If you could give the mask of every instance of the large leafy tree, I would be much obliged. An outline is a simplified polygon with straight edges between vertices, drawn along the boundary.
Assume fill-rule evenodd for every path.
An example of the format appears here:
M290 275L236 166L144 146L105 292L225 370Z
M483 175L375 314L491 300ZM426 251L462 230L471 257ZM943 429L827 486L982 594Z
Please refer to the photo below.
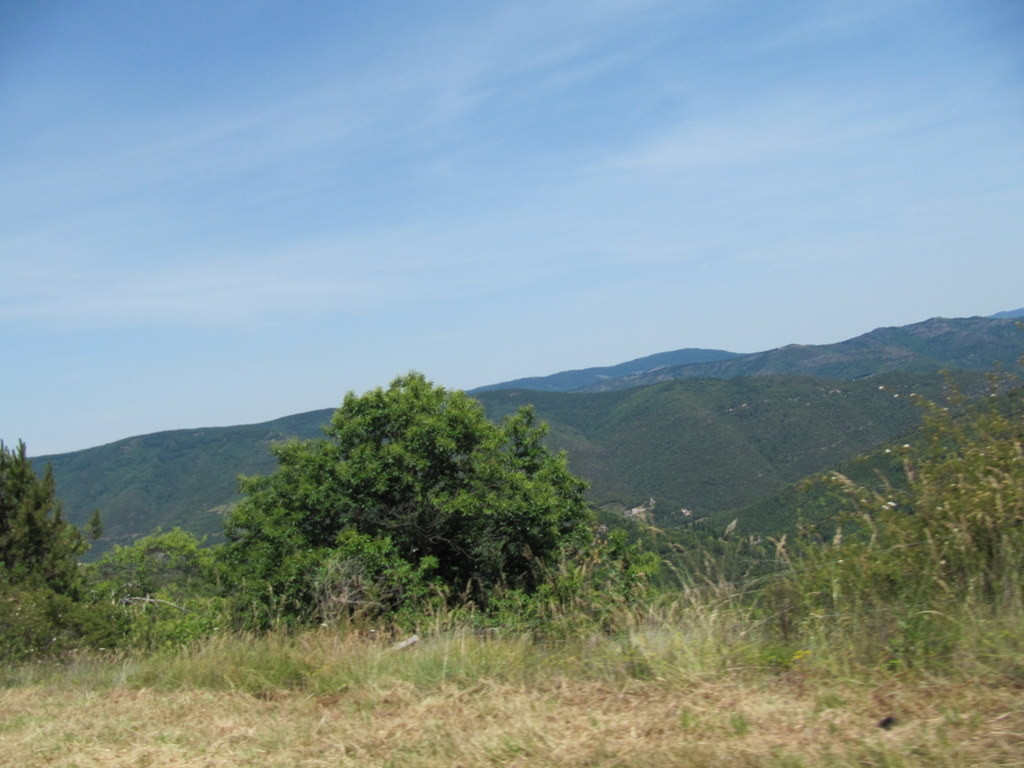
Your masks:
M0 441L0 584L44 587L60 594L73 595L81 585L77 556L88 550L88 543L77 528L63 518L60 504L55 495L55 482L49 465L42 477L36 475L26 454L25 444L20 441L16 449L9 449Z
M227 576L236 580L236 592L270 614L315 618L326 569L338 573L340 551L350 573L354 562L363 580L367 579L367 563L375 563L376 578L433 579L450 597L485 601L490 590L499 585L531 591L540 583L545 567L558 557L562 547L589 529L590 514L584 499L585 484L569 472L564 456L550 453L541 442L547 427L535 423L532 410L526 407L497 426L486 418L482 406L464 393L435 386L416 372L360 396L349 392L320 439L290 442L274 448L280 466L274 474L242 479L243 500L225 521L229 542L223 552Z

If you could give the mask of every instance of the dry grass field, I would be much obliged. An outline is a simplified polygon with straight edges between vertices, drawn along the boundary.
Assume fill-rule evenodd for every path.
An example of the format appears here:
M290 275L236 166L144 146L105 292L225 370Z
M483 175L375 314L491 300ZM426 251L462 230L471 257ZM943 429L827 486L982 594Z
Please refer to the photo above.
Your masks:
M37 665L10 671L0 694L0 763L21 768L311 766L609 766L844 766L943 767L1024 765L1024 691L1006 680L944 676L877 674L846 678L803 660L785 671L750 668L708 670L667 651L641 659L620 644L600 641L545 647L524 639L485 639L457 633L430 638L401 651L356 637L342 638L321 632L292 638L219 638L193 651L134 660L83 658L60 667Z

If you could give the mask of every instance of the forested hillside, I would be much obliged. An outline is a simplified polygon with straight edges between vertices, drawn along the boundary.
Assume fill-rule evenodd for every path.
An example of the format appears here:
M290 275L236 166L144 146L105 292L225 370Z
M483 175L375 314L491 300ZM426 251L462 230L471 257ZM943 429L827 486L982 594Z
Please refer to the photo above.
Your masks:
M846 382L805 377L763 377L729 380L678 380L653 386L603 393L564 393L496 390L478 395L491 419L499 420L524 404L534 404L539 418L551 424L547 445L567 452L571 469L590 483L589 500L610 510L622 510L656 499L655 519L662 525L684 522L683 507L698 517L720 517L733 508L751 504L808 474L832 467L912 429L921 416L908 397L912 391L940 397L946 379L936 374L888 374L869 380ZM169 432L134 438L85 451L49 457L69 519L82 525L97 508L102 512L106 531L93 554L161 528L177 526L215 537L221 532L223 512L238 498L237 476L268 473L275 465L269 446L291 437L318 437L332 411L316 411L257 425ZM959 381L977 391L987 385L982 374L960 374ZM744 529L762 529L754 519L744 521Z
M679 524L697 517L716 516L773 494L786 484L837 465L914 429L922 415L910 396L913 392L941 399L948 382L942 375L890 373L852 382L810 377L772 376L723 380L691 379L671 381L647 387L601 393L488 392L478 396L495 419L523 404L533 403L540 417L552 424L550 443L567 451L572 469L591 483L590 499L611 509L629 508L655 500L654 519L661 525ZM984 375L961 373L956 379L966 391L982 392L987 385ZM764 530L757 520L743 521L747 530Z
M774 530L795 520L793 510L779 510L764 501L804 476L836 466L912 430L921 416L907 396L914 391L939 399L948 380L938 369L958 369L957 382L969 392L982 393L994 362L1011 371L1024 350L1024 335L1013 320L971 319L933 320L901 328L880 329L843 343L817 347L793 346L753 355L736 356L712 350L681 350L687 355L721 355L717 360L678 367L652 365L679 358L677 353L537 380L552 386L602 379L593 392L568 392L497 388L476 391L490 418L499 420L524 404L534 404L539 417L551 425L547 445L567 452L571 469L590 483L589 501L608 510L623 510L655 500L654 520L665 526L708 516L720 524L738 513L745 531ZM33 459L38 471L50 462L68 519L81 526L99 509L106 528L92 555L160 529L177 526L216 538L221 534L223 513L238 499L238 476L268 473L276 465L269 447L286 439L318 437L333 411L326 408L255 425L174 431L136 437L82 451ZM627 373L626 378L608 378L614 371ZM828 371L834 378L808 375Z
M804 375L843 379L856 379L891 371L916 372L940 371L945 369L987 371L997 368L1014 369L1022 351L1021 332L1014 319L973 317L955 319L935 318L908 326L881 328L845 341L824 345L790 345L776 349L714 361L667 367L618 379L610 379L587 387L588 392L645 385L680 378L731 378L778 375Z
M616 365L560 372L549 376L524 378L485 386L471 390L470 395L497 389L523 389L541 391L567 392L582 390L609 382L619 381L652 374L668 368L712 362L743 356L737 353L720 350L690 348L655 354Z
M81 525L96 509L101 511L106 533L94 549L98 552L116 543L127 543L156 529L180 526L198 534L220 536L224 508L238 497L238 474L259 474L271 471L276 464L269 447L291 437L315 437L330 417L332 408L289 416L260 424L163 432L134 437L86 450L33 459L38 467L51 463L68 519Z

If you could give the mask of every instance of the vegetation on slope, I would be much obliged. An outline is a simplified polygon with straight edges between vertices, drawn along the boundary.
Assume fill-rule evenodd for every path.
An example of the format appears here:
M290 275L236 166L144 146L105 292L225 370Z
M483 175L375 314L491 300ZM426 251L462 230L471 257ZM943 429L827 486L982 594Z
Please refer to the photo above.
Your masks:
M680 525L679 509L688 508L695 518L711 516L718 520L730 510L755 501L809 474L830 468L912 429L921 416L906 397L912 391L940 397L946 379L936 374L887 374L872 380L840 382L797 377L768 377L745 380L680 380L646 388L591 394L497 391L479 394L488 416L495 422L532 403L539 418L552 427L544 442L551 451L567 451L571 471L589 482L588 500L614 510L624 510L656 498L655 516L659 525ZM240 499L237 476L267 474L275 468L271 446L289 437L308 439L319 437L331 411L320 411L261 425L157 434L50 459L69 520L83 526L95 509L102 509L106 531L92 552L100 554L115 543L128 543L157 529L179 527L218 542L225 512ZM983 391L986 379L982 374L963 374L957 381L968 391ZM759 530L755 522L744 519L744 530Z
M10 450L0 441L0 604L3 610L3 621L0 625L0 659L58 652L83 644L103 643L118 632L117 617L108 605L90 606L81 602L88 586L76 558L90 546L81 532L63 518L61 505L55 495L55 484L51 472L37 478L27 457L24 442ZM99 520L94 517L91 527L98 534Z
M786 375L818 376L832 379L853 380L888 372L936 372L947 370L991 371L995 367L1013 368L1024 349L1024 343L1015 320L976 317L954 319L936 318L902 327L882 328L839 343L823 345L790 345L776 349L718 361L670 367L617 380L608 380L590 387L588 391L602 391L647 385L680 378L729 378Z
M722 523L731 510L757 502L804 475L837 465L911 429L918 418L915 410L871 387L888 382L895 388L890 394L914 391L939 398L943 379L933 371L943 367L987 368L992 361L1010 362L1022 352L1022 337L1011 320L972 319L934 320L899 329L881 329L841 344L818 347L795 347L718 361L737 369L687 368L685 374L728 378L743 374L833 373L845 378L911 363L933 373L884 375L881 380L813 382L804 378L757 377L726 386L713 379L614 393L576 394L498 390L479 393L490 418L497 421L521 405L534 403L538 416L552 426L545 443L551 450L568 450L571 469L590 482L589 501L613 509L628 509L655 498L657 523L675 525L680 508ZM332 411L322 410L256 425L215 429L181 430L125 440L85 451L35 459L39 472L50 462L68 520L82 527L97 509L102 510L106 531L89 556L154 532L180 526L211 541L221 540L223 516L240 498L237 476L266 474L275 467L270 447L291 438L318 438ZM783 529L791 525L774 507L763 521L743 514L744 530ZM613 367L582 372L600 376L666 364L666 356L658 355ZM657 377L681 371L666 367ZM635 377L619 384L643 383Z
M93 551L99 553L116 544L127 544L159 529L184 528L200 536L221 537L223 528L223 513L239 499L238 476L243 473L257 474L271 471L276 463L270 447L293 437L315 437L333 412L329 409L300 414L260 424L166 432L131 438L86 450L34 459L36 467L51 466L70 521L81 526L95 510L102 510L105 533Z
M940 398L948 380L938 375L892 373L852 383L804 377L770 377L729 380L678 380L643 388L587 395L525 392L488 392L480 396L491 414L496 416L528 402L552 425L551 443L568 451L571 469L591 483L590 500L609 509L628 509L655 499L653 521L660 526L675 526L708 516L721 520L722 514L770 495L786 485L839 464L910 431L919 423L921 412L910 402L912 392ZM985 376L963 374L956 381L973 394L988 390ZM775 530L784 530L796 520L792 518ZM765 530L754 520L748 530Z
M830 481L846 508L827 538L812 530L766 544L773 571L725 581L716 557L639 601L586 587L589 562L566 562L551 571L552 589L539 592L529 602L543 623L523 622L522 605L492 605L496 620L481 634L475 605L451 606L422 615L416 626L420 642L399 647L381 617L371 625L346 620L305 631L247 634L207 630L157 653L75 654L59 665L5 665L0 702L9 716L4 727L5 757L19 764L187 765L212 758L222 765L296 764L316 758L342 765L583 765L899 766L1015 765L1024 746L1024 723L1019 694L1024 676L1024 403L1018 389L963 417L928 403L922 439L902 456L907 472L901 488L864 487L838 476ZM147 608L181 614L181 607L154 603ZM139 618L141 605L123 606Z

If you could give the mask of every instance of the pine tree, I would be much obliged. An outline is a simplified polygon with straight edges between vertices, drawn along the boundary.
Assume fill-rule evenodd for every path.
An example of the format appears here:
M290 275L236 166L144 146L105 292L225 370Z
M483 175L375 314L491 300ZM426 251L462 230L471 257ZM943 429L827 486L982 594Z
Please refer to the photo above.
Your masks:
M0 441L0 584L47 588L57 593L74 597L82 586L77 557L88 549L88 544L78 529L63 518L60 504L55 495L55 482L49 465L41 478L34 472L23 442L19 441L18 448L11 450Z

